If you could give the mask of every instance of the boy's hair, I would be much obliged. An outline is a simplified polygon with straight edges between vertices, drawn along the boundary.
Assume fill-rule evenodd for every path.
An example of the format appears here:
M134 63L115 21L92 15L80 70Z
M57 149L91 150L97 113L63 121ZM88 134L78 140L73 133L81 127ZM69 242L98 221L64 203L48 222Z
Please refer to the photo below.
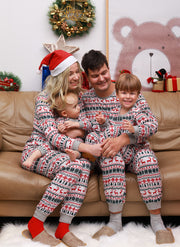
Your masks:
M108 68L109 68L108 62L106 57L102 52L95 50L90 50L88 53L84 54L84 55L81 62L82 67L87 75L88 75L88 69L92 70L93 71L97 69L100 69L105 63Z
M120 75L116 83L115 84L115 89L117 94L120 91L127 91L131 92L133 91L137 91L138 93L139 94L141 90L141 83L138 77L132 74L126 73L124 73Z

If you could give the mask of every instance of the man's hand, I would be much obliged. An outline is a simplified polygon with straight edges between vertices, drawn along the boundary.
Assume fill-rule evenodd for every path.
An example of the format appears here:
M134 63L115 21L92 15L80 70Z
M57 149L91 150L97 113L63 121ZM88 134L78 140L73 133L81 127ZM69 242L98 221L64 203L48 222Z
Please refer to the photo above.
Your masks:
M106 139L102 144L102 156L109 158L110 157L114 157L120 150L123 146L130 144L130 142L129 138L127 134L121 134L119 137L111 138Z

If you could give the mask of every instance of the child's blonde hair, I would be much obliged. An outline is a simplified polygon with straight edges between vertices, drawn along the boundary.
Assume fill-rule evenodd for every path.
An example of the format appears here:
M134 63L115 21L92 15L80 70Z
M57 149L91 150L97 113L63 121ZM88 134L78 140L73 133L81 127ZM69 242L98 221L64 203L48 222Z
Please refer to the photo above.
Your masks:
M50 104L50 108L52 109L56 109L57 106L56 105L55 99L58 95L61 99L63 103L65 98L65 97L69 91L69 77L70 67L68 67L68 68L58 75L54 77L50 75L50 76L47 77L46 81L46 85L44 91L48 94L49 98L48 101ZM80 81L78 85L76 90L74 90L72 91L78 95L82 90L81 86L82 84L82 77L81 73L80 73ZM80 71L81 72L80 67L79 63L77 62L79 69L79 73Z
M73 99L77 98L78 101L78 95L76 93L72 92L68 92L64 97L64 100L62 100L62 98L57 95L55 98L55 102L56 106L55 106L54 110L60 112L64 110L65 110L68 105L72 104L72 98L75 98Z
M128 73L122 73L119 77L116 83L115 84L116 93L118 93L120 91L129 91L127 92L137 91L138 93L139 94L141 90L141 83L138 77L132 74Z

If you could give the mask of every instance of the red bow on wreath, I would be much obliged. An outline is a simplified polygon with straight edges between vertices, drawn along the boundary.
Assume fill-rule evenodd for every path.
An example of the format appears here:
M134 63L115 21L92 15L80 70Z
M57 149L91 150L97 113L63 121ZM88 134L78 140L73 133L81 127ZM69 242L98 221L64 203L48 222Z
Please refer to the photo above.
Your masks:
M9 89L13 89L14 91L18 91L19 89L19 85L16 84L12 78L8 79L7 77L3 80L5 81L0 80L0 90L5 91L7 91Z
M11 73L4 72L0 72L0 91L19 91L21 85L21 81L20 81L19 77L18 77Z

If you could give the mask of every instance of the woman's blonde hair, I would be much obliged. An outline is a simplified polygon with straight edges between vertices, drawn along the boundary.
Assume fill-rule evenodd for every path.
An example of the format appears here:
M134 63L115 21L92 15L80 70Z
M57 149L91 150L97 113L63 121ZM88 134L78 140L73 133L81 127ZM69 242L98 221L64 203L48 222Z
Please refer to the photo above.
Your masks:
M68 68L58 75L54 77L50 75L50 76L47 77L46 81L46 85L44 90L48 95L48 103L50 103L50 108L52 109L56 109L57 107L55 100L58 95L64 103L65 97L69 91L69 79L70 67L68 67ZM80 75L80 80L76 90L74 90L72 91L78 94L82 91L81 84L82 86L82 75L81 77ZM79 63L77 62L79 69L80 73L81 72ZM79 74L81 75L81 73Z
M128 73L124 73L120 75L116 83L115 84L116 93L118 93L120 91L127 91L131 92L133 91L137 91L138 93L139 94L141 90L141 83L138 77L132 74Z

